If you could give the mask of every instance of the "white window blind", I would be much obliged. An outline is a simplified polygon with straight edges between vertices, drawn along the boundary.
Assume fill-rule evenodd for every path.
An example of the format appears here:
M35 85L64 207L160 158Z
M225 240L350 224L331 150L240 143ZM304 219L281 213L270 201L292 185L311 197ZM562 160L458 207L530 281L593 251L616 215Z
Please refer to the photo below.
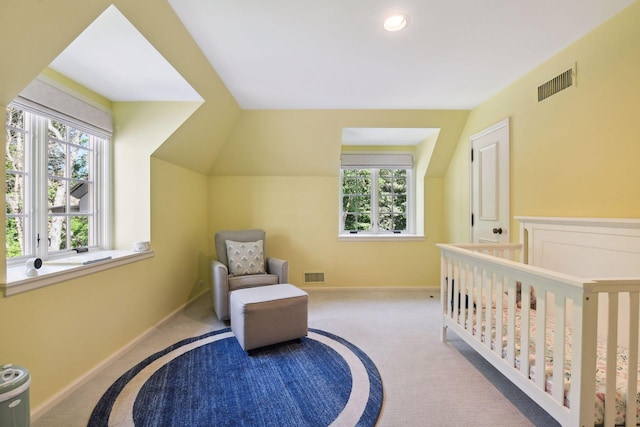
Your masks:
M110 138L113 130L113 122L111 112L93 105L77 96L72 95L39 77L30 83L13 102L21 108L36 113L41 113L53 118L65 121L80 129L88 130L99 136Z

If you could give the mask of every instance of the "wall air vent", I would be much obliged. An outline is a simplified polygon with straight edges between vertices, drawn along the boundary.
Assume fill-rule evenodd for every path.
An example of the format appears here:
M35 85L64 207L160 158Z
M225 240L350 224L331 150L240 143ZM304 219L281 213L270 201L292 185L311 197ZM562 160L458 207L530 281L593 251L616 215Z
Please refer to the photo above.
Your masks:
M304 273L304 283L324 283L325 279L324 274L324 272L314 272L312 273Z
M538 86L538 102L539 102L563 90L576 85L576 66L575 63L572 67L546 82Z

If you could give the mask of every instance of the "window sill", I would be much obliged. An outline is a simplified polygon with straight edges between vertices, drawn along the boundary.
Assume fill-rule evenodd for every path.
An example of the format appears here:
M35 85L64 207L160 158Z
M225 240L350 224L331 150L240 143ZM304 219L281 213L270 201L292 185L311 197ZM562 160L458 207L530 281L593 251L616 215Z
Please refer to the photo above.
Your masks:
M338 237L338 241L422 241L425 239L424 235L406 234L340 234Z
M9 296L80 277L90 274L150 258L154 256L154 251L137 252L127 251L111 250L107 251L94 251L80 255L75 255L71 257L61 258L46 261L38 271L38 275L34 277L27 277L25 265L12 266L7 268L7 283L0 286L3 290L5 296Z

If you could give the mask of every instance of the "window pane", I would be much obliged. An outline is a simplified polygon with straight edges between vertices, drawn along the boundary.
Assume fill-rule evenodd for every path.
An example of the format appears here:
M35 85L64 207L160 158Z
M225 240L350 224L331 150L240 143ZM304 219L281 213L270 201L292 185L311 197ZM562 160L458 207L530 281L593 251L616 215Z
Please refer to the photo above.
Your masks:
M343 176L346 178L355 178L357 175L357 170L353 169L344 169L343 172Z
M357 222L357 230L362 231L366 231L371 230L371 216L369 215L358 215Z
M396 196L394 205L393 206L393 212L396 214L406 213L407 209L406 208L406 196L399 195L401 196Z
M67 198L66 196L67 192L68 182L64 180L52 179L48 179L48 209L49 213L67 213Z
M71 146L70 149L71 171L71 178L78 179L89 179L89 150L83 149L77 147Z
M6 170L24 171L25 164L24 151L24 133L16 130L7 129L6 134Z
M344 229L349 231L353 231L357 230L357 215L352 213L351 213L344 215Z
M89 218L86 216L74 216L70 218L71 232L71 248L75 248L79 247L88 246L89 242Z
M20 129L24 129L25 127L24 112L18 109L12 107L8 107L6 116L7 120L7 125L11 127L15 127Z
M353 198L353 197L348 196L344 196L343 199L343 204L342 209L343 207L343 212L354 212L355 210L355 202Z
M368 194L371 190L370 191L371 185L371 171L369 170L358 170L358 188L363 192L367 192Z
M370 213L371 211L371 198L368 194L364 196L358 196L356 202L356 208L357 212L362 213Z
M6 202L6 214L17 214L24 213L24 175L22 174L6 173L5 184L6 182L6 194L5 198Z
M407 171L404 169L381 169L379 175L378 186L379 196L378 200L379 224L379 229L385 231L405 231L407 220L407 179L406 181Z
M66 163L65 146L64 144L58 142L50 141L48 145L48 176L56 176L60 177L65 176L65 165Z
M343 182L343 194L356 194L358 189L357 184L357 180L354 178L345 178Z
M26 255L24 252L24 217L6 217L6 242L7 258L19 257Z
M380 214L379 229L382 230L387 231L391 231L394 229L393 226L393 218L391 214L385 213L387 214Z
M48 223L49 250L54 251L67 249L67 228L66 217L62 216L49 216Z
M88 134L72 128L69 128L69 142L85 147L89 147L90 137Z
M391 213L392 211L393 196L382 196L380 197L379 198L379 212L382 213Z
M92 188L92 184L85 182L71 182L70 194L71 212L75 212L88 213L92 210L90 193Z
M67 127L63 124L59 122L53 120L49 120L48 129L48 135L50 139L56 139L60 141L67 141Z

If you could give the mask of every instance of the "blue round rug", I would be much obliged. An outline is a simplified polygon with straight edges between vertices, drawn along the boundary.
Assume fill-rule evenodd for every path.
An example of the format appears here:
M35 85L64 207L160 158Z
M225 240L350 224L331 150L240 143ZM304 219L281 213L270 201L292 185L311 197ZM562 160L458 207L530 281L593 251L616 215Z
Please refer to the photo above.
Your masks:
M269 347L248 354L243 351L229 328L184 340L147 358L120 377L103 395L90 417L89 426L347 426L374 426L380 413L383 395L381 379L376 367L364 352L344 339L318 329L309 329L309 335L300 340Z

